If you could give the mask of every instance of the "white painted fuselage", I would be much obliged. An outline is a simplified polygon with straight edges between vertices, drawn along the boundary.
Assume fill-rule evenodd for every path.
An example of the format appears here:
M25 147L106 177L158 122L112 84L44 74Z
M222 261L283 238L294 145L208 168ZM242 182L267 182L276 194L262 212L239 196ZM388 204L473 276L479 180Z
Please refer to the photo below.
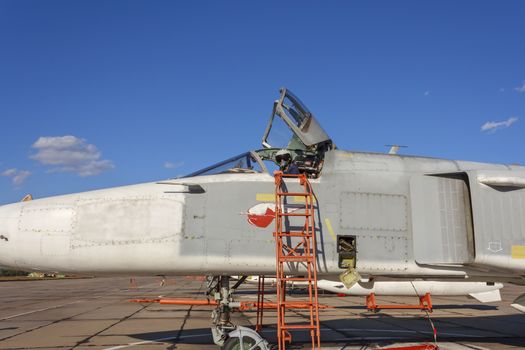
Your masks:
M326 153L321 177L310 180L316 197L316 231L319 276L336 275L344 271L338 266L337 235L353 235L357 243L357 270L364 276L390 276L408 279L426 278L433 279L467 278L484 281L506 281L520 279L525 269L525 215L518 209L525 206L525 189L498 190L476 181L480 174L500 173L514 178L525 177L525 168L394 155L350 152L333 150ZM0 265L29 270L121 275L155 274L268 275L275 273L275 242L273 236L274 224L258 228L249 217L249 210L259 203L272 203L275 179L267 172L255 173L235 173L199 176L32 200L0 207ZM427 176L431 174L464 174L466 180L449 177ZM289 269L290 275L303 273L302 266ZM446 191L447 201L441 202L440 191Z

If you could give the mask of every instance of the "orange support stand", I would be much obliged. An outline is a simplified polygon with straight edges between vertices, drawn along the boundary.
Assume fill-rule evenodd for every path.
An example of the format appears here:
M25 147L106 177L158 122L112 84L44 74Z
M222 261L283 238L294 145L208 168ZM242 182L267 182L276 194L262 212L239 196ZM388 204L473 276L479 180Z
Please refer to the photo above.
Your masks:
M375 293L370 293L366 298L366 306L369 311L377 311L381 309L418 309L426 311L432 312L432 303L430 293L427 293L423 296L419 297L419 304L417 305L403 304L395 305L377 304L375 298Z
M368 310L373 311L377 311L381 309L418 309L430 312L432 312L432 304L431 297L430 293L427 293L423 296L419 297L419 305L402 305L404 304L396 305L378 305L376 302L374 293L370 293L366 298L366 305ZM420 345L414 345L401 347L389 348L381 348L381 350L437 350L440 348L435 344L422 344ZM432 325L434 332L434 337L436 337L437 332L432 323Z
M218 304L217 300L201 299L186 299L183 298L179 299L135 299L129 300L129 302L142 303L158 303L162 305L175 305L198 306L217 306ZM239 301L232 306L232 307L241 311L245 311L255 309L278 309L278 303L274 302L264 302L260 303L259 301ZM290 309L307 309L310 307L310 303L302 301L304 302L294 302L294 304L286 307ZM326 305L320 304L319 309L326 309L331 307Z
M216 306L218 305L215 300L203 299L133 299L129 302L142 303L157 303L165 305L179 305L200 306Z

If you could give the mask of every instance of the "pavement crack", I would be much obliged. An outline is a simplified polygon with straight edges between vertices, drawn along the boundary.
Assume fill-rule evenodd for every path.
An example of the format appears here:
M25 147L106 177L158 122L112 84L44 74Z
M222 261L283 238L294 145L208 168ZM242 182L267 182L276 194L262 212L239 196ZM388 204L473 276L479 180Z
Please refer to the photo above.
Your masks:
M0 341L8 340L17 336L29 333L33 331L41 329L57 323L70 320L78 316L94 311L95 311L103 308L107 306L105 304L94 309L92 309L67 317L56 320L53 321L24 331L5 337L0 339Z
M194 305L190 306L184 317L182 324L180 328L177 332L175 337L173 340L173 345L169 346L166 350L173 350L177 348L176 345L180 338L188 320L191 314L192 308L193 310L193 306ZM204 285L204 283L201 283L198 292L201 292Z
M34 327L11 335L3 338L0 338L0 342L22 335L56 324L61 322L70 320L74 318L91 312L99 310L108 306L109 305L113 305L121 302L123 300L119 299L118 301L109 304L105 304L92 309L87 310L73 315L55 320L51 322ZM103 293L99 295L94 296L86 300L76 301L75 303L89 302L105 297L115 295L120 292L121 292L127 289L116 289L109 292ZM43 309L41 310L37 310L37 312L48 311ZM59 307L65 306L64 304ZM52 307L47 309L53 309ZM35 311L31 313L36 313Z
M118 324L126 320L145 309L148 305L141 305L141 307L137 310L130 314L118 320L110 325L99 331L81 340L74 345L71 349L74 349L81 345L83 345L87 343L94 337L100 334Z

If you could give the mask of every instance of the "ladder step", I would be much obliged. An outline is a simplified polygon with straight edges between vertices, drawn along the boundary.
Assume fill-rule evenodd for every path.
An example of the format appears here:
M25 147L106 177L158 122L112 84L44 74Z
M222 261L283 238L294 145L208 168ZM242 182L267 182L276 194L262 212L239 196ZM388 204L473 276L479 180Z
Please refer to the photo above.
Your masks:
M284 281L299 282L311 282L309 283L313 285L313 279L311 279L307 277L286 277L282 278L279 278Z
M285 216L289 217L293 216L297 217L299 216L308 217L312 215L313 214L307 213L277 213L277 216Z
M286 256L286 255L279 258L279 262L303 262L310 263L314 261L314 260L313 256Z
M312 236L312 234L300 231L289 231L291 232L286 232L278 233L277 236L280 237L303 237L308 238Z
M290 174L280 173L279 175L282 179L282 177L287 178L295 178L299 179L304 178L306 179L306 176L303 174Z
M281 306L292 308L309 308L313 307L314 303L310 301L302 300L304 301L289 301L279 302L278 305Z
M284 325L280 327L282 328L280 329L293 330L300 330L304 329L308 330L310 329L314 329L318 328L314 325Z
M312 195L310 193L298 192L277 192L277 195L280 196L308 196Z

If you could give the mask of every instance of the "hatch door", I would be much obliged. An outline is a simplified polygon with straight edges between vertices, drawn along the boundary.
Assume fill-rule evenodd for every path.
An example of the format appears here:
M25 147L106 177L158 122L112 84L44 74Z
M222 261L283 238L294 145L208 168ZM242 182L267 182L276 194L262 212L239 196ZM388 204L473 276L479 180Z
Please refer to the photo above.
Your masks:
M471 214L469 190L463 174L454 174L455 176L448 177L442 176L429 176L419 175L413 176L410 181L411 216L414 247L414 254L416 262L423 264L463 264L472 262L475 256L473 237L472 218Z

